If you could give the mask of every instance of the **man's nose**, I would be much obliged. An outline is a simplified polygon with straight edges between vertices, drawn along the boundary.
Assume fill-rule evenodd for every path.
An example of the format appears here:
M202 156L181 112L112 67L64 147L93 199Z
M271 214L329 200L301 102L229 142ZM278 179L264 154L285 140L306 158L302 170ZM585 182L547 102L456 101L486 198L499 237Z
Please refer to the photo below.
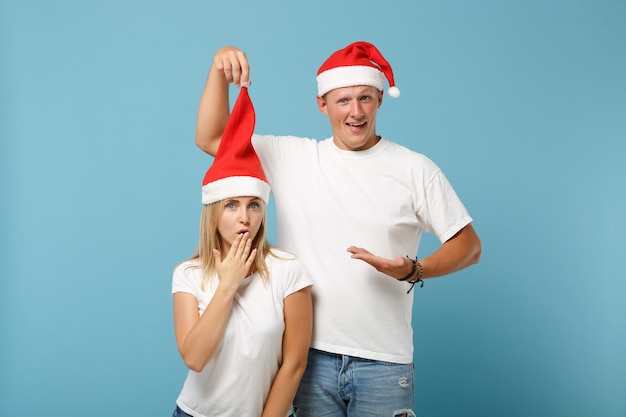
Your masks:
M355 101L352 107L352 113L354 117L361 117L365 114L359 102L357 101Z

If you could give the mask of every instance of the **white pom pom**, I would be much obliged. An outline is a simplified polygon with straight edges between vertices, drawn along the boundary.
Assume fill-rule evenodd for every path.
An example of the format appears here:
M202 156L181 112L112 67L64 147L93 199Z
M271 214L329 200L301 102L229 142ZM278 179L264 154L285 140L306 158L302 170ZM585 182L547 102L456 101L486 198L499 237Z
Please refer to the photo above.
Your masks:
M388 95L394 98L396 98L400 96L400 91L397 87L393 86L394 87L390 87L388 91Z

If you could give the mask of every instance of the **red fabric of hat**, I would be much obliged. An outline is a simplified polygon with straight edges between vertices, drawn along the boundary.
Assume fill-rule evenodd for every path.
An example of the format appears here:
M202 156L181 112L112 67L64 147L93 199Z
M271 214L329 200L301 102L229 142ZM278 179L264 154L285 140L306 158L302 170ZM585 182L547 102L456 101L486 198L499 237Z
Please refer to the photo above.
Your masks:
M384 77L386 77L390 86L388 93L391 97L398 97L401 93L395 85L394 76L391 66L376 47L371 43L359 41L351 44L335 52L322 64L317 73L318 95L322 96L333 89L360 85L368 85L383 90L384 82Z
M202 204L208 204L228 198L242 196L255 196L260 198L267 204L269 198L270 188L267 182L259 159L252 145L251 140L255 125L255 112L246 87L241 87L239 95L228 120L216 155L213 163L206 173L203 181L202 194Z

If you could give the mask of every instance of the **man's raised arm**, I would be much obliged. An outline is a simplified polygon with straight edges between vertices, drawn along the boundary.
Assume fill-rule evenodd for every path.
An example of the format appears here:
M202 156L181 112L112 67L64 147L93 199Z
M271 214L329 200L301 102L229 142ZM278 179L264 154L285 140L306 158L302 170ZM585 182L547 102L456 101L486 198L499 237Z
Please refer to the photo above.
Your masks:
M226 46L219 49L215 54L200 101L197 118L195 142L200 149L213 156L216 154L230 113L229 94L229 83L234 83L236 87L249 85L249 65L244 52L232 46Z

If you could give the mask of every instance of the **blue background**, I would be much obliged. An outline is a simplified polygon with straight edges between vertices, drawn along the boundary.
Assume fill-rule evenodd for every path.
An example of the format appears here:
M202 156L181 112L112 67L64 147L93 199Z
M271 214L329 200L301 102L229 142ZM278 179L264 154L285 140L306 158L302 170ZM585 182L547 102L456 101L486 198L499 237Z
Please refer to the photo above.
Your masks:
M4 0L0 1L0 277L0 402L3 415L169 416L186 372L177 352L173 333L170 288L172 267L192 253L197 241L201 179L212 160L193 145L197 105L214 50L229 43L245 49L251 62L258 132L302 135L322 139L330 135L328 121L315 107L315 71L330 53L357 39L375 43L393 66L401 98L385 98L378 120L378 133L428 155L441 166L470 211L484 247L481 263L448 277L431 281L416 291L414 315L418 416L537 417L626 416L626 287L624 270L626 193L626 2L622 0L522 1L297 1L245 2L114 0L108 2ZM427 255L438 243L429 236L418 255Z

